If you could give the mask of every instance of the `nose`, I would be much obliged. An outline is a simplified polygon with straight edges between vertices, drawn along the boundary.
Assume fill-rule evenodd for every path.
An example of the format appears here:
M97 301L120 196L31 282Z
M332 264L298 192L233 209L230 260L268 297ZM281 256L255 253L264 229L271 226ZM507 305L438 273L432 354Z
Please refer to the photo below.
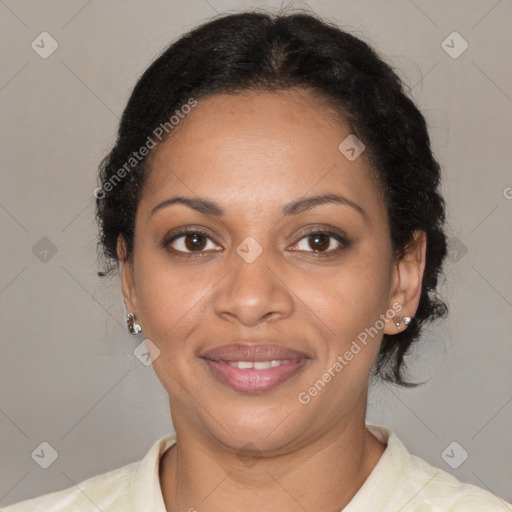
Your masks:
M272 263L267 255L268 251L264 251L252 262L247 261L234 251L232 258L232 269L221 283L214 298L215 313L222 318L248 327L252 327L265 322L286 318L293 312L294 304L292 291L279 275L279 269Z

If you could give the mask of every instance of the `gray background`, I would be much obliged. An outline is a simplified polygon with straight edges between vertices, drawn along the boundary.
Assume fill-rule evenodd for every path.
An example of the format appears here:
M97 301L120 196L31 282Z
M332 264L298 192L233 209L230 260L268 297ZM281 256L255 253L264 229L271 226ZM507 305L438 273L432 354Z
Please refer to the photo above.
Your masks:
M93 198L97 166L114 141L118 119L138 76L172 39L217 13L233 12L250 7L279 7L279 2L239 2L224 0L192 0L186 6L175 1L26 1L0 0L0 31L2 58L0 90L2 162L0 198L1 249L0 292L1 331L0 364L0 506L74 485L83 479L140 459L156 439L172 430L166 394L150 367L142 364L132 352L142 339L127 334L118 279L101 281L97 276ZM511 150L512 74L510 66L512 3L508 0L409 1L314 1L289 4L311 9L375 45L412 88L412 96L429 121L435 152L444 170L443 190L449 206L450 255L441 292L451 305L450 319L426 332L424 344L409 358L416 378L432 378L428 384L412 391L378 385L372 389L368 421L394 429L411 452L439 467L512 501L512 381L510 376L512 292L511 240L512 196ZM47 469L42 469L30 455L45 440L58 452L58 459ZM455 30L470 44L457 59L449 56L440 44ZM60 45L53 54L44 60L30 46L46 30ZM453 465L467 450L469 457L458 469L452 469L440 455L453 440L460 444L449 452ZM460 51L460 41L447 39L453 51Z

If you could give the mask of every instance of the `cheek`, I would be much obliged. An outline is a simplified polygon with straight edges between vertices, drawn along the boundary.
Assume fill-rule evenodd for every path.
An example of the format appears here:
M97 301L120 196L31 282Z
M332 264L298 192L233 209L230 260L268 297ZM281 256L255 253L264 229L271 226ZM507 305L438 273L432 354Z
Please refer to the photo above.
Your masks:
M323 347L319 352L320 356L315 371L317 378L330 379L333 383L325 394L323 403L330 402L339 406L339 402L344 400L351 401L365 388L380 347L384 325L382 317L386 311L389 292L390 270L385 258L380 256L378 251L370 251L353 257L322 280L322 286L311 287L311 277L304 277L304 291L309 281L309 299L306 303L312 312L311 319L318 325L328 326L322 332ZM315 317L321 318L320 323ZM335 378L330 378L333 373Z
M391 275L385 254L372 244L364 244L370 247L362 247L348 256L341 265L333 267L320 275L314 275L303 272L297 279L296 288L304 303L327 325L331 336L338 336L340 340L345 342L354 338L364 329L374 325L380 314L385 312L390 289L390 283Z
M159 345L169 347L169 342L184 338L197 323L202 314L210 290L215 280L210 278L207 272L193 272L171 262L164 251L140 250L135 255L135 278L140 319L143 323L145 335Z

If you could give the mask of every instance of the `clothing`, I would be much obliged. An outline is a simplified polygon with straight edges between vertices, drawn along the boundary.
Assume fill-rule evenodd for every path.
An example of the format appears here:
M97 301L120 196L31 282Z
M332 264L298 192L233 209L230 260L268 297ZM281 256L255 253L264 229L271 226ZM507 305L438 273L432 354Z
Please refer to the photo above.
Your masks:
M512 511L512 506L489 492L471 484L461 482L446 472L409 453L407 449L391 430L373 425L367 424L368 430L387 446L377 464L363 485L342 512L491 512ZM159 482L159 461L162 454L177 441L174 433L157 440L142 460L85 480L73 487L31 499L3 508L1 512L99 512L166 512Z

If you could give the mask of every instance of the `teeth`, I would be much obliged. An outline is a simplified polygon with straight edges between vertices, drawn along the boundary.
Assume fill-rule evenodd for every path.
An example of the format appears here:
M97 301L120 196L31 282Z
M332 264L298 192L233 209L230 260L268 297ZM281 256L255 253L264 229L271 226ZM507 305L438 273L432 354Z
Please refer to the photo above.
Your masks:
M237 368L242 369L249 369L253 368L253 364L252 362L248 362L240 361L235 363Z
M273 368L280 366L283 364L289 364L291 360L273 360L269 361L259 361L255 362L247 361L228 361L228 364L233 367L240 369L253 369L262 370L266 369Z
M271 361L262 361L260 362L254 362L254 369L258 369L259 370L263 369L267 369L271 367Z

